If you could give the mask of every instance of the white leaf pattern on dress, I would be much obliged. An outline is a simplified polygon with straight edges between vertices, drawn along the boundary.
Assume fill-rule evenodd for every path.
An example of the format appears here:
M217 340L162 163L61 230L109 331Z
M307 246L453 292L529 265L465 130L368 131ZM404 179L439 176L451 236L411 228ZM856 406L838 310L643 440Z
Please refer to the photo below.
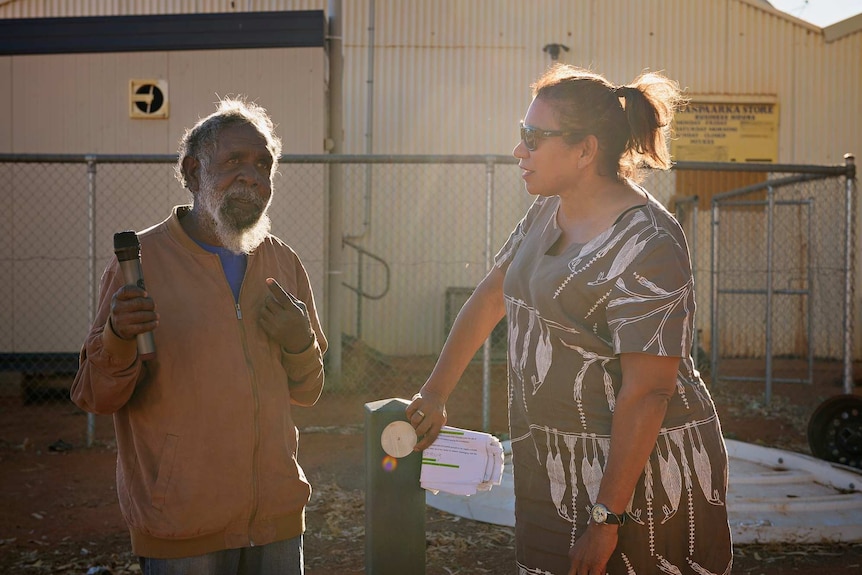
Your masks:
M522 349L520 353L518 367L520 379L524 380L524 373L528 362L531 356L530 351L530 342L536 319L536 314L534 310L525 306L525 310L528 315L528 324L522 340Z
M682 490L682 477L679 464L671 449L670 442L665 435L665 442L667 446L667 458L663 457L659 449L656 450L659 460L659 465L661 482L665 492L668 495L670 506L666 504L662 507L665 516L661 523L664 523L672 517L678 509Z
M664 296L670 295L670 293L656 285L656 284L646 278L642 276L638 276L638 283L648 288L652 292Z
M660 562L656 565L662 572L671 575L682 575L680 568L672 564L666 559L660 555L656 555Z
M518 348L518 338L520 334L520 327L522 314L521 309L525 310L529 318L534 317L530 310L521 300L506 298L506 312L509 318L518 318L508 322L512 326L512 334L509 339L509 362L514 380L510 388L516 385L521 389L521 402L524 413L528 413L527 400L524 377L524 371L529 355L529 347L526 333Z
M560 340L560 343L567 348L575 350L580 354L584 361L575 378L573 389L573 398L578 408L582 427L586 430L586 422L583 410L582 396L583 390L584 376L591 365L600 360L607 361L613 360L614 358L603 357L594 352L590 352L579 346L569 344L564 341Z
M612 280L624 272L643 250L649 238L644 241L639 241L639 236L631 236L625 243L614 259L609 269L605 272L604 270L599 273L595 280L588 282L588 285L595 286Z
M528 413L528 408L526 400L526 395L524 387L523 366L527 360L521 356L521 352L518 345L518 339L520 335L520 321L513 319L507 323L509 323L511 331L509 335L509 363L511 367L510 371L514 380L509 387L511 396L515 387L518 386L521 390L521 400L524 413ZM512 318L518 318L520 309L525 306L523 301L514 299L506 298L507 317ZM527 346L522 345L522 348L526 354Z
M625 228L617 233L614 237L609 240L608 239L617 228L613 226L586 244L580 251L577 257L570 261L568 265L570 273L555 290L554 294L554 298L558 297L565 287L575 276L589 268L595 263L606 256L632 228L641 223L646 221L646 217L643 213L637 212ZM581 266L583 256L591 252L597 247L605 245L598 251L594 255L585 265Z
M685 449L685 429L674 429L676 430L669 431L667 435L677 447L680 455L679 461L683 474L685 488L689 490L693 488L693 483L690 463Z
M689 428L689 437L692 448L693 465L695 470L695 474L707 501L715 505L724 505L720 499L718 491L712 488L712 466L701 437L699 431L696 427L693 432ZM697 434L697 443L695 440L693 433Z
M621 230L599 250L596 254L598 258L602 258L619 244L620 241L635 227L647 221L646 215L643 212L640 211L633 213L633 216L626 226ZM585 252L588 247L590 252L596 246L601 245L611 234L616 228L612 227L605 232L588 243L584 250Z
M575 401L579 414L579 418L582 428L586 430L587 424L585 414L583 408L583 404L582 400L584 376L589 367L594 360L589 360L584 362L580 370L576 375L573 388L573 400Z
M578 535L577 528L577 499L579 492L577 479L577 462L575 454L575 449L577 437L571 434L567 434L563 436L564 442L569 452L569 465L571 496L571 517L572 527L570 537L570 547L574 545Z
M576 375L575 380L575 384L573 390L573 400L579 405L581 404L583 388L583 382L584 376L589 367L596 359L586 359Z
M612 330L615 349L621 349L619 331L630 324L642 321L659 314L663 315L653 334L643 346L642 351L647 351L654 344L658 343L658 354L665 356L670 355L666 348L663 333L666 322L676 308L684 304L690 296L693 286L693 281L689 280L686 284L671 292L653 292L653 295L635 293L628 288L623 278L618 278L615 287L630 297L615 298L609 302L608 309L623 305L665 300L665 304L652 307L644 313L631 317L622 317L609 320L608 325ZM688 311L686 311L685 324L689 321ZM640 284L640 275L634 274ZM654 283L648 282L647 288Z
M596 440L599 445L601 454L604 461L607 462L609 457L610 445L610 437L597 437Z
M637 574L628 558L625 553L620 553L621 558L626 566L626 575L637 575Z
M648 538L650 554L651 556L655 554L655 526L653 509L654 489L653 467L648 460L645 467L644 476L644 497L646 504L646 519L648 530Z
M550 490L550 494L560 516L569 520L568 510L563 500L566 491L567 483L558 444L556 437L556 430L552 430L546 428L547 438L547 450L546 467L549 480ZM556 455L554 454L551 447L550 438L553 433L555 440Z
M539 317L539 336L535 351L535 355L537 374L536 376L531 376L533 385L533 394L537 393L541 386L551 366L553 351L550 330Z
M602 257L614 246L618 243L620 239L631 226L631 223L626 229L616 235L614 239L609 242L607 241L613 233L615 228L609 228L585 244L580 251L579 255L583 256L593 251L600 246L604 246L600 252L598 252L599 256Z
M680 378L678 373L677 377L676 382L677 393L680 397L687 409L689 408L684 381Z
M684 480L684 485L687 497L687 506L689 521L688 523L689 527L688 537L689 547L689 553L693 554L695 549L694 516L693 489L693 483L691 467L685 448L685 429L677 429L669 432L668 436L678 448L680 457L680 461Z
M520 362L518 350L519 325L519 321L509 321L509 327L508 341L509 349L509 361L511 365L519 365ZM512 318L516 317L517 308L514 302L506 298L507 317Z
M693 311L695 310L689 308L690 303L693 303L693 299L689 299L688 291L682 302L684 313L684 321L682 322L681 341L681 349L688 354L694 353L695 357L697 354L697 350L692 350L693 341L691 331L693 328ZM691 292L694 288L693 278L691 284Z
M595 440L592 441L593 454L592 463L588 459L587 450L585 446L581 469L581 474L589 499L591 505L596 503L603 474L603 470L598 458L598 447Z
M522 564L518 563L518 575L555 575L554 573L538 568L528 568Z
M609 410L612 414L615 410L615 395L613 387L613 382L611 376L606 369L609 359L602 360L603 380L606 398L608 403Z
M717 573L715 573L703 567L689 558L688 562L694 572L698 575L720 575ZM725 570L721 575L730 575L732 564L732 560Z
M517 226L511 235L510 239L507 247L503 247L507 250L497 255L495 263L499 268L510 263L515 254L526 235L526 231L524 228L524 219Z

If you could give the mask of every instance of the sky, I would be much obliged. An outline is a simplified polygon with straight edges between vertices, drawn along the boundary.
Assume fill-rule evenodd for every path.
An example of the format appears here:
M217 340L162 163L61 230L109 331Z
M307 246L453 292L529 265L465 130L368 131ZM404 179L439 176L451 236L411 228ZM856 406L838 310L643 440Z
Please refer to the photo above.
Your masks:
M795 17L821 27L825 27L853 16L862 12L862 0L769 0L774 7Z

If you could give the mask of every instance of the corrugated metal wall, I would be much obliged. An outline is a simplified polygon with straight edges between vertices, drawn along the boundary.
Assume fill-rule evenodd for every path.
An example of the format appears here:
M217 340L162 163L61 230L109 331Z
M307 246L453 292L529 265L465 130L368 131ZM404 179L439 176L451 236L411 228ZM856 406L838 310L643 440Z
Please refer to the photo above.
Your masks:
M851 95L859 93L862 70L862 31L827 44L820 29L744 0L650 0L518 1L470 2L447 0L406 3L395 0L375 0L374 151L380 153L509 153L516 142L516 123L529 103L529 84L552 60L541 48L550 43L567 45L559 60L599 70L616 83L628 82L645 69L665 71L692 94L775 95L780 107L779 161L786 163L843 163L843 153L862 150L862 111ZM368 1L345 2L345 108L346 151L358 153L364 151L368 34Z
M862 111L857 103L862 83L862 30L826 44L822 30L750 0L519 0L375 0L374 120L373 135L375 153L509 153L516 142L516 125L529 102L529 84L552 60L541 48L551 42L567 45L559 60L599 70L615 83L627 82L644 69L663 70L694 94L775 95L780 106L780 162L785 163L841 163L843 154L862 150ZM327 0L16 0L0 6L0 18L205 12L327 9ZM365 152L369 0L343 0L345 67L345 152Z

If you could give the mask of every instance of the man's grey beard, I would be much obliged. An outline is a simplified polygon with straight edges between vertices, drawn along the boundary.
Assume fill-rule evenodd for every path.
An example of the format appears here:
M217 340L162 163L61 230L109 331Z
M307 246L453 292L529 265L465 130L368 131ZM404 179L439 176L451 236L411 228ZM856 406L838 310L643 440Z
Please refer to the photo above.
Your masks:
M249 254L265 240L271 230L271 221L267 213L271 200L264 205L262 200L255 192L236 185L231 187L219 197L213 184L212 180L204 168L201 175L200 187L197 199L203 209L203 214L207 216L211 229L215 234L223 247L236 254ZM252 222L244 222L238 221L227 211L227 199L237 197L255 202L261 209L261 213L258 219Z

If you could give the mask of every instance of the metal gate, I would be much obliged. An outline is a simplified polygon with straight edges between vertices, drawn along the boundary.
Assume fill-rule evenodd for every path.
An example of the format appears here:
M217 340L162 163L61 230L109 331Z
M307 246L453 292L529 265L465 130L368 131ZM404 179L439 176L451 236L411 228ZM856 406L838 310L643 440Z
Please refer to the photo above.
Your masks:
M844 390L849 393L852 386L853 282L854 232L853 175L842 177L824 170L799 168L801 174L772 180L713 196L711 202L710 274L711 308L710 355L712 382L727 380L764 381L766 404L771 403L773 382L812 384L815 358L829 358L844 361ZM730 358L755 358L763 360L763 375L736 376L722 372L722 360ZM803 360L806 370L782 377L773 372L776 358Z

